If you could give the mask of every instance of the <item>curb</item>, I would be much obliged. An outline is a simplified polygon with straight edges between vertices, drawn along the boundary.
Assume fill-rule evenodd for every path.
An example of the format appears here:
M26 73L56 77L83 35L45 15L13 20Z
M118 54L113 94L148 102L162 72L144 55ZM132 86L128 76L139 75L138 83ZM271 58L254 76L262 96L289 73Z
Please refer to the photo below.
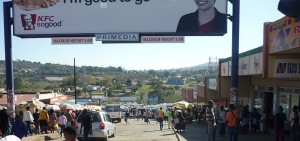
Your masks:
M172 128L175 134L178 141L181 141L179 136L174 127L172 125Z

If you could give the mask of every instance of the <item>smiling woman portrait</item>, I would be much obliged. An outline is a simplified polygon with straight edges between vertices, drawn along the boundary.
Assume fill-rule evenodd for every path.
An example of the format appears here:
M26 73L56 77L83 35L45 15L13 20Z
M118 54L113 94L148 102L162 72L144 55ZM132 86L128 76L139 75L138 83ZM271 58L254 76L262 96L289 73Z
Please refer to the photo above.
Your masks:
M184 33L188 34L191 33L191 34L196 33L214 33L219 34L221 33L225 34L227 30L227 26L226 22L227 18L226 14L220 12L214 7L215 5L216 0L194 0L195 3L198 8L195 12L187 14L181 17L178 23L176 32L179 33Z

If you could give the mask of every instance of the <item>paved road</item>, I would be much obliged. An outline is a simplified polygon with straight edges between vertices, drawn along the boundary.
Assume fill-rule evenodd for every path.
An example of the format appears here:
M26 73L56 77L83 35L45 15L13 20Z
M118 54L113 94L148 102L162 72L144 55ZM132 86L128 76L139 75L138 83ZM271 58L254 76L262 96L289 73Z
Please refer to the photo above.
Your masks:
M126 125L123 119L121 123L116 123L117 131L115 135L117 136L110 138L109 137L109 141L178 141L178 140L175 133L173 129L168 129L167 125L168 124L164 123L164 127L162 131L160 131L159 126L159 124L155 121L151 121L150 124L147 124L141 120L137 121L136 119L129 119L130 124ZM64 140L63 136L62 138L56 133L52 133L50 134L44 134L29 136L22 139L22 141L50 141L48 140L55 141L62 141Z
M117 128L117 130L116 137L110 138L110 141L176 141L178 140L175 133L173 129L168 129L167 124L165 123L162 131L160 131L159 126L159 124L155 121L151 121L150 124L147 124L141 120L137 121L136 119L129 119L130 123L126 125L122 119L122 123L116 124Z

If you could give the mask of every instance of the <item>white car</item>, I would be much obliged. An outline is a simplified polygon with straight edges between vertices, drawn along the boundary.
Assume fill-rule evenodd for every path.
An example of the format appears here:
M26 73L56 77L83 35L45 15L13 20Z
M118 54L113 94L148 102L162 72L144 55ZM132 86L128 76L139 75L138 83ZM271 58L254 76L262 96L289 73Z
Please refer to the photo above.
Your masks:
M92 120L92 130L90 134L88 135L89 139L97 139L95 140L101 139L105 141L106 141L110 138L108 137L114 137L116 133L116 127L114 123L112 122L110 117L106 112L92 111L88 111L88 114L91 116ZM80 114L77 119L78 128L77 131L77 136L79 141L84 139L83 138L84 129L82 127L82 131L80 131L81 127L82 119L83 115L81 114Z

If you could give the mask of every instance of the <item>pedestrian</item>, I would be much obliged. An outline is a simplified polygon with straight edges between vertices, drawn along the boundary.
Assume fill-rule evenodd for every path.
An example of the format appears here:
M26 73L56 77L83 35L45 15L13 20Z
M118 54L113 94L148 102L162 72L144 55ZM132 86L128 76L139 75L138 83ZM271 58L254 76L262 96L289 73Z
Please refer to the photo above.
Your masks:
M92 126L92 120L90 115L88 114L87 109L84 109L83 112L82 125L81 123L80 134L82 130L83 127L84 129L84 141L89 141L88 136L91 130Z
M73 125L71 124L72 120L71 112L72 111L68 110L67 111L65 114L65 115L67 119L67 126Z
M181 110L176 110L175 113L175 117L174 121L175 125L175 128L177 132L179 131L180 132L184 130L185 129L184 125L185 127L183 114Z
M3 108L0 112L0 122L1 120L0 128L2 135L2 137L6 137L4 136L8 135L9 123L9 115L7 113L7 107L3 107Z
M15 120L14 124L13 122L11 133L21 139L24 137L27 137L28 132L23 121L22 120L21 116L20 115L16 115Z
M31 123L33 123L34 119L30 111L30 107L26 107L26 109L23 113L23 122L26 123L27 134L28 132L31 136L32 134Z
M50 124L50 132L53 133L54 133L55 128L54 128L56 124L57 120L57 116L53 109L50 109L50 113L49 111L50 114L49 116Z
M70 113L71 117L71 126L72 124L75 128L76 124L75 120L76 116L75 111L71 111L71 115Z
M250 116L249 107L248 105L247 105L243 107L243 110L241 116L241 128L242 134L247 134L249 129Z
M146 121L148 125L150 122L151 117L151 113L149 109L147 109L146 114Z
M39 125L40 127L39 122L39 118L40 116L39 109L36 109L34 115L33 113L34 123L34 127L35 125L34 132L36 134L40 134L40 130Z
M160 125L160 129L161 131L163 127L164 115L164 110L163 112L162 107L160 107L160 111L159 109L157 116L158 114L158 121Z
M48 124L49 116L46 110L46 107L43 107L43 109L40 113L40 118L39 119L41 131L41 133L45 132L44 133L48 134L48 130L47 127L48 129Z
M172 122L172 116L171 109L168 109L167 113L168 123L168 129L170 129Z
M155 119L157 125L158 121L158 116L156 111L152 113L154 114L153 115Z
M261 117L261 115L259 114L257 109L255 108L254 108L252 113L251 114L251 131L252 133L256 133L257 131L258 129L259 131L259 120Z
M279 106L278 109L278 111L275 116L275 120L276 136L276 141L284 141L284 123L287 119L286 115L284 112L283 114L283 110L282 106Z
M77 138L77 134L76 130L74 126L67 126L64 130L63 132L65 140L66 141L78 141Z
M125 114L125 120L126 124L130 124L129 123L128 119L130 115L128 109Z
M61 138L63 133L64 133L64 129L65 129L67 123L67 119L64 114L63 112L62 112L58 119L58 124L60 128L60 132L59 133Z
M138 109L137 112L137 119L138 121L141 117L141 109Z
M217 116L218 118L217 117L218 121L217 119L219 126L219 136L225 136L225 132L226 120L226 113L224 107L225 106L220 106L220 110Z
M215 129L216 125L216 119L215 112L213 107L213 103L214 104L212 100L209 100L207 104L208 104L206 111L206 119L208 131L208 134L207 141L215 141L216 127Z
M238 124L239 120L238 119L239 115L237 110L234 104L230 104L229 106L229 110L226 114L227 127L228 139L227 141L237 141L237 136Z
M298 106L293 106L292 111L292 113L290 115L291 129L292 137L292 141L299 141L300 139L299 135L300 133L300 113L298 111Z

